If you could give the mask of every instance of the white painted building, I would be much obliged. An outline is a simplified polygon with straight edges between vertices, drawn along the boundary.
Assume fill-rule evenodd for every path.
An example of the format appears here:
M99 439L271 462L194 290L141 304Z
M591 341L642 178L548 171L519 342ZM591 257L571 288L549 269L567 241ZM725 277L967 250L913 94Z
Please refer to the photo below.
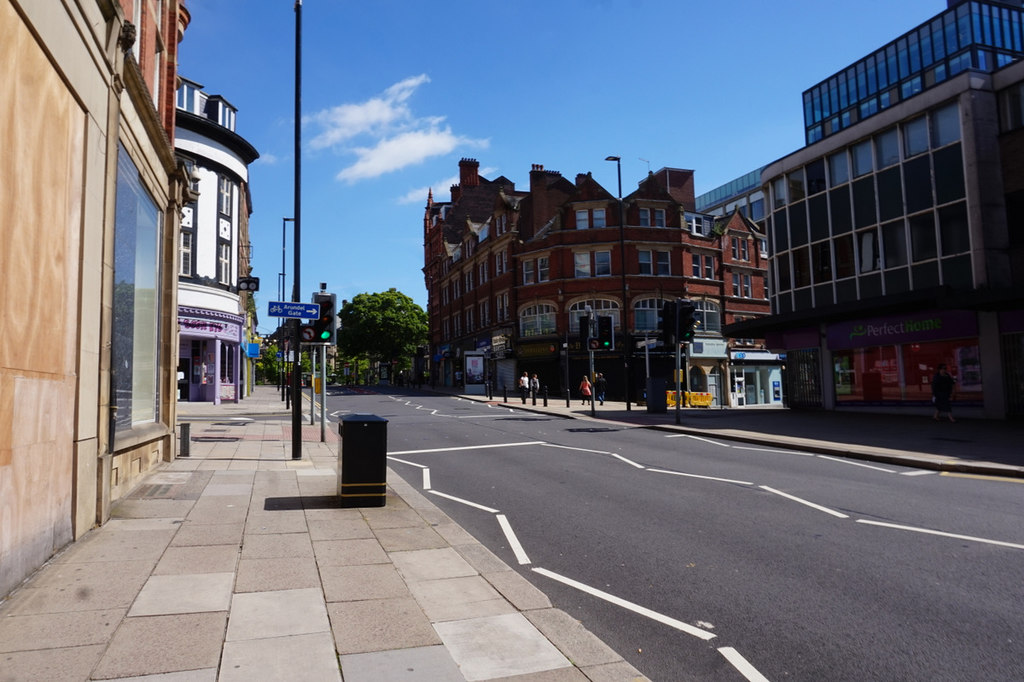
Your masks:
M248 226L251 204L248 186L248 165L258 158L258 152L235 131L236 109L223 97L204 93L200 84L182 78L177 94L175 151L189 169L198 198L184 206L178 245L178 401L237 402L243 395L248 368L245 351L251 338L250 316L246 312L248 294L238 290L239 279L250 272Z

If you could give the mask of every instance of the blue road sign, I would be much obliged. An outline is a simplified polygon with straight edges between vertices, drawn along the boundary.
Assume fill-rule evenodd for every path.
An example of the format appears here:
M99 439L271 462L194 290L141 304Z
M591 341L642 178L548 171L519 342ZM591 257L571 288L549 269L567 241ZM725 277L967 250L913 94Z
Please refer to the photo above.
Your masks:
M277 317L307 319L319 318L320 314L320 308L319 304L310 303L288 302L272 302L268 303L268 316Z

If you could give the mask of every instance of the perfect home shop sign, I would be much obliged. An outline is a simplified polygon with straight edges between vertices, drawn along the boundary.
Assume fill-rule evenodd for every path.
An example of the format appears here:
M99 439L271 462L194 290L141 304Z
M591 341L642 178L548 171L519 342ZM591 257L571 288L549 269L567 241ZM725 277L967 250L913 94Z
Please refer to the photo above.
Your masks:
M969 311L956 310L952 311L936 311L914 314L857 320L830 325L827 331L828 348L835 350L874 346L925 342L978 336L978 326L976 314Z

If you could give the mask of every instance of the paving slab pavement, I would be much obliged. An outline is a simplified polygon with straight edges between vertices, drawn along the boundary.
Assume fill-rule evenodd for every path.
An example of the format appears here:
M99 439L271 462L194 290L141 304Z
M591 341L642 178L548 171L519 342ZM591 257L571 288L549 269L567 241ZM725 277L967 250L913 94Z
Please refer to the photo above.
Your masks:
M336 495L338 434L320 443L319 427L303 426L302 459L290 457L291 418L273 387L261 387L239 404L179 404L179 420L191 424L190 455L164 464L114 507L111 520L64 549L0 604L0 681L150 680L156 682L313 681L346 682L515 680L519 682L638 682L646 678L567 614L552 607L546 596L483 546L395 473L389 474L384 508L341 509Z

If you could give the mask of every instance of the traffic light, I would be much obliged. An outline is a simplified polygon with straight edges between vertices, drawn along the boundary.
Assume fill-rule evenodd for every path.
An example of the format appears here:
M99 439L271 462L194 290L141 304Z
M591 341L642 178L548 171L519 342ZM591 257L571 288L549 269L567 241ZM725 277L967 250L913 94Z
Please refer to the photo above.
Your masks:
M320 343L335 344L337 331L336 302L336 295L332 293L316 293L312 301L320 306L319 318L312 323L313 331L313 343Z
M613 318L609 316L599 316L597 320L598 336L597 336L599 343L598 348L602 350L614 350Z
M578 317L578 335L581 346L587 349L591 335L591 319L589 315Z
M690 300L683 299L677 301L678 305L677 315L679 334L679 340L682 342L688 342L693 340L699 321L696 314L696 305Z
M670 301L664 301L661 313L661 318L659 324L660 335L664 346L672 348L676 343L677 301L674 300Z
M258 277L241 277L238 281L238 291L249 291L254 292L259 291L259 283L260 281Z

